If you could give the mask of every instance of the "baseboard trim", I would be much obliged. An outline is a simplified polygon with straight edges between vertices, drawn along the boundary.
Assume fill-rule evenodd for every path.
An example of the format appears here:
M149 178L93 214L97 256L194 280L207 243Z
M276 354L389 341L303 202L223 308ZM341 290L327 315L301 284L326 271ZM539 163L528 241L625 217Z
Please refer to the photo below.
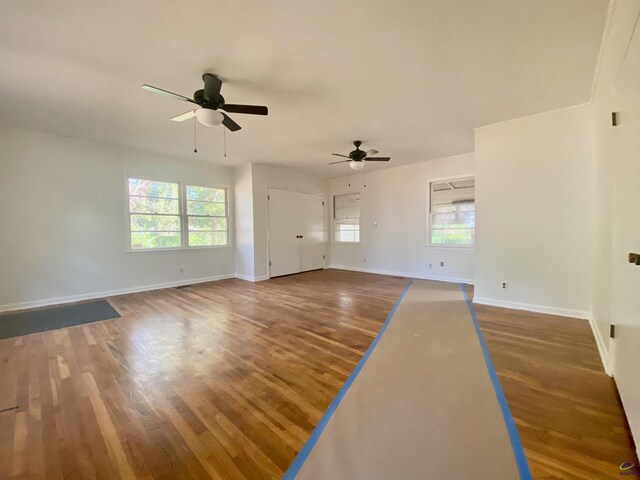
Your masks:
M607 344L601 334L599 329L598 329L594 319L590 317L589 323L594 336L601 359L605 372L608 376L613 376L611 365L609 361L609 356L607 348L604 346Z
M94 292L83 294L32 301L9 304L0 305L0 312L14 311L75 302L94 299L155 290L208 282L226 279L235 278L236 274L220 275L162 283L122 289Z
M400 276L404 277L438 281L453 283L475 284L473 279L469 279L457 277L449 277L439 276L423 275L405 272L374 269L366 268L354 267L343 265L335 265L331 264L329 268L341 270L355 271L360 272L369 273L392 276Z
M533 304L522 303L484 297L480 297L474 296L473 303L484 305L494 306L513 309L554 315L589 320L592 318L592 313L587 311L583 311Z
M267 276L253 276L237 274L234 277L245 281L254 282L258 282L262 281L267 280L271 277Z

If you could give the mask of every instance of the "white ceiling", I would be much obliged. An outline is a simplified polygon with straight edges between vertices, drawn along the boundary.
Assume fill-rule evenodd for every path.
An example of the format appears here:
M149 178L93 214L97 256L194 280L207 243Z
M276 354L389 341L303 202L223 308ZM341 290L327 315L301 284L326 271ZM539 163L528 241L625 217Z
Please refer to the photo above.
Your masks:
M347 165L328 166L332 152L349 153L353 139L363 139L365 149L374 148L393 158L389 164L368 165L367 169L383 168L472 151L474 127L588 101L607 8L607 0L326 1L193 1L54 1L0 0L0 120L2 124L191 158L193 154L193 122L175 123L168 118L188 110L188 104L141 90L144 82L188 96L201 87L203 71L218 74L224 81L222 92L228 103L265 104L271 109L268 117L230 115L244 128L236 133L227 132L227 158L222 157L222 128L198 127L198 158L230 166L251 162L268 163L324 176L346 175Z

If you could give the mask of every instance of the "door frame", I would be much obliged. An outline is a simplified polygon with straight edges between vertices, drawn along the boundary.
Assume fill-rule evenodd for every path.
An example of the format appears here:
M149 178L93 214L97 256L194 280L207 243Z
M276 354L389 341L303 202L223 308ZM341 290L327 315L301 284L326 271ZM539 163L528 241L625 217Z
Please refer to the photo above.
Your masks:
M328 205L328 197L327 193L322 193L315 191L308 191L299 189L282 187L273 187L269 186L266 188L267 204L266 226L267 246L267 270L269 278L272 278L271 271L271 246L270 223L270 191L275 190L283 191L295 193L314 195L321 197L324 203L323 214L323 241L325 261L323 269L327 269L327 261L326 257L327 253L327 237L328 217L327 213Z

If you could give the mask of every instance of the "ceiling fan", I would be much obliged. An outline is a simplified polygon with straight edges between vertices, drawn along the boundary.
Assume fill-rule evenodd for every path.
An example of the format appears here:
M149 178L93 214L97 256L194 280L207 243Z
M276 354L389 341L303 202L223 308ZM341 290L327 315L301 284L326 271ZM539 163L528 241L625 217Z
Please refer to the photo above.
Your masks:
M355 170L360 170L365 167L365 162L370 161L389 161L391 157L373 157L368 155L374 155L378 153L378 151L374 149L369 150L365 152L365 151L359 149L362 143L361 141L357 140L353 142L356 149L350 152L349 155L345 155L334 153L332 155L346 158L349 159L330 163L329 165L341 163L348 163L351 168Z
M217 76L206 72L202 77L204 84L204 88L194 92L193 99L146 84L142 85L143 89L151 92L169 96L184 101L198 105L200 108L189 111L171 118L172 121L180 122L195 117L203 124L207 126L216 126L222 124L231 131L236 131L242 128L237 123L224 113L220 112L220 109L230 113L234 113L260 115L268 115L268 108L264 106L229 104L225 103L225 99L220 93L222 82Z

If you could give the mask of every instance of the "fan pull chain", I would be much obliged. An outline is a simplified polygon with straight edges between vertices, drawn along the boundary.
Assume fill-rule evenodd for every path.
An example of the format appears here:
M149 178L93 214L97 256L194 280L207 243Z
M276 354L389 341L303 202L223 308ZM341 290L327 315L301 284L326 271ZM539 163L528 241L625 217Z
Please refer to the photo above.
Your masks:
M226 159L227 155L226 138L226 127L223 126L223 136L224 152L224 156Z
M194 153L198 153L197 148L197 125L196 118L194 115Z

